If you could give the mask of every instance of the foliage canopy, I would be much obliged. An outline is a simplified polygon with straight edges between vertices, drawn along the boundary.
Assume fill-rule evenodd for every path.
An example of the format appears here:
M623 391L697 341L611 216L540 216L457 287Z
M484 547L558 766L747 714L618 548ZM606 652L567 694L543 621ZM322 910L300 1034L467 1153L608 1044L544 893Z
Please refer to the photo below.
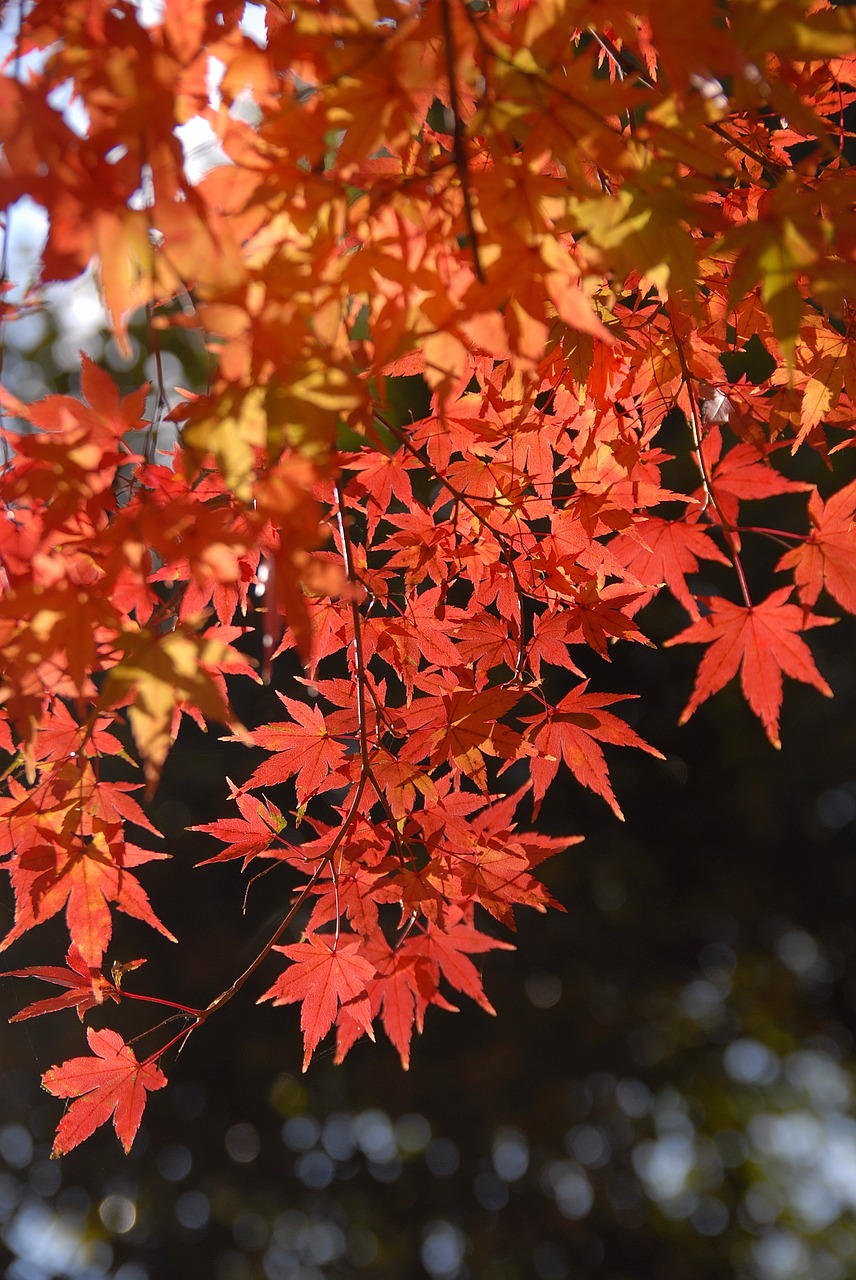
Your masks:
M406 1064L428 1008L463 993L491 1012L473 957L508 944L485 932L477 907L511 929L515 906L556 906L534 872L572 842L518 828L567 769L622 816L602 747L656 751L619 714L625 696L597 691L597 665L626 643L647 644L644 607L666 591L689 621L667 642L705 645L684 719L735 676L771 742L778 746L784 674L830 694L803 634L832 620L817 603L856 612L856 485L842 472L853 437L854 180L847 159L847 110L855 95L856 11L798 0L582 4L581 0L352 0L252 5L166 0L156 19L128 2L38 0L21 11L15 53L0 84L7 229L25 195L49 214L39 287L94 270L120 350L141 308L158 369L165 330L182 330L210 356L207 388L124 388L83 355L79 393L28 403L3 390L5 462L0 482L2 746L8 751L1 848L16 910L2 946L64 911L70 939L66 964L14 970L62 989L16 1016L146 999L179 1016L145 1057L112 1028L88 1031L91 1051L45 1073L49 1092L75 1099L59 1127L54 1153L66 1152L111 1118L127 1149L170 1051L233 997L275 950L287 963L261 999L300 1004L305 1061L335 1025L338 1059L380 1024ZM233 793L235 813L203 827L223 847L209 859L286 872L281 923L247 970L202 1010L134 990L139 961L107 967L115 907L175 940L152 906L137 869L166 856L135 790L152 795L184 715L270 754ZM238 675L278 685L282 719L248 729L236 719L227 682ZM759 591L745 560L749 540L777 545L779 586ZM261 618L263 661L256 672L242 640ZM5 324L41 304L37 289L4 307ZM199 174L188 137L208 138ZM127 780L138 758L146 783Z

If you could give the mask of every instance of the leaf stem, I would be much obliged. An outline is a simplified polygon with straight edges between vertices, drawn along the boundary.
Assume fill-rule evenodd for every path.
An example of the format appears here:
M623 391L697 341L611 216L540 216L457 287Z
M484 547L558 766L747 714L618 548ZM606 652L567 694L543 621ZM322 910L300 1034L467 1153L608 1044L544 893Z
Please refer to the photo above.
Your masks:
M180 1013L197 1019L202 1011L196 1008L192 1008L170 1000L158 997L132 992L123 987L116 989L120 997L142 1002L151 1003L175 1010Z

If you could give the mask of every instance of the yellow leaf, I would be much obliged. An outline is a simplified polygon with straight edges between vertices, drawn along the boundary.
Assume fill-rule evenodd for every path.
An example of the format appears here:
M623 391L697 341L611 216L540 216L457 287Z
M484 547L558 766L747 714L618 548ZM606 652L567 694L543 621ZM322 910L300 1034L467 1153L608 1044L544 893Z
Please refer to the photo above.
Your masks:
M800 407L800 427L793 446L794 452L806 437L838 403L845 381L852 384L856 370L856 356L852 341L817 317L812 323L804 323L795 350L794 359L798 384L805 379Z
M647 286L654 287L663 298L678 289L691 298L695 295L697 271L695 246L686 226L690 212L683 194L667 181L664 170L659 185L632 187L628 184L615 194L572 204L573 215L580 227L588 233L589 243L602 252L602 263L620 276L638 270ZM645 175L646 181L656 184L658 175L652 172Z
M226 484L242 502L251 500L257 454L267 443L266 387L255 386L248 390L238 387L225 388L214 402L217 412L212 413L211 402L202 398L192 406L189 419L182 432L182 440L193 461L200 466L208 454L213 456Z
M856 50L856 12L845 3L809 14L806 0L741 0L732 6L731 18L735 40L754 59L762 64L769 53L799 61L819 60L846 55Z
M232 714L223 692L207 668L219 671L245 666L245 659L228 645L211 636L197 635L183 628L159 636L145 628L137 632L124 631L115 643L126 655L109 673L102 692L101 707L117 706L131 700L128 714L136 745L143 758L148 795L155 789L174 734L174 712L184 704L197 708L206 719L220 722L239 734L246 732Z
M781 223L780 233L769 238L761 245L757 258L757 264L761 279L761 297L772 321L774 333L781 344L787 359L791 361L804 310L804 301L796 281L797 275L815 261L817 254L811 245L806 242L792 222L785 220Z
M271 389L268 404L269 427L268 432L270 462L275 461L281 451L276 445L280 440L311 461L324 462L334 444L336 431L340 419L347 418L366 400L367 391L352 373L326 362L321 356L311 356L289 371L288 381Z
M126 358L131 355L126 320L129 313L150 300L152 292L153 251L145 212L126 209L102 209L92 211L93 243L100 262L99 274L102 292L119 349Z

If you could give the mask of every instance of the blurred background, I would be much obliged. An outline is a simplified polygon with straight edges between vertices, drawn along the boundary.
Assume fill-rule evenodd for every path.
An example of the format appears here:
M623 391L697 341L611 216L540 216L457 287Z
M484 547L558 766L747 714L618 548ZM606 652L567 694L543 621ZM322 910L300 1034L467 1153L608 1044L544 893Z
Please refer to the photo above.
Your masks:
M359 1043L339 1068L327 1043L303 1076L297 1010L253 1005L277 971L272 964L166 1067L171 1087L153 1096L130 1158L106 1128L61 1162L48 1159L61 1104L39 1090L40 1072L84 1050L81 1030L72 1012L5 1027L0 1035L0 1265L7 1280L168 1280L193 1274L219 1280L419 1280L841 1280L856 1273L856 1120L853 1112L856 943L852 912L856 823L856 627L852 620L812 633L811 647L836 699L787 682L781 752L772 751L738 691L731 685L678 730L699 655L695 648L614 648L611 666L591 655L586 668L596 689L642 694L620 710L666 760L613 750L608 759L626 824L564 775L541 812L540 830L584 834L587 841L544 866L544 879L567 913L520 915L515 951L484 957L485 985L497 1018L465 1004L455 1016L431 1010L406 1074L388 1042ZM184 829L228 814L226 775L242 783L262 756L185 726L150 810L174 859L147 869L145 883L180 949L120 915L112 956L153 958L128 984L201 1006L235 978L270 931L289 884L274 872L252 891L242 917L244 887L237 864L192 869L220 846ZM148 332L140 326L127 361L106 337L94 286L86 278L50 292L49 306L7 327L5 381L24 400L76 387L81 347L103 362L127 390L157 375ZM204 352L194 335L165 332L161 338L164 386L204 381ZM23 283L42 236L37 210L13 209L10 236L11 277ZM44 962L65 952L64 928L53 921L2 956L3 969ZM273 688L235 688L239 714L250 727L280 715ZM658 643L686 624L680 608L664 600L641 615L644 629ZM47 989L8 978L0 984L2 1019ZM746 551L759 596L772 589L776 546ZM11 919L11 897L1 885L0 927ZM696 580L700 590L728 590L726 579Z

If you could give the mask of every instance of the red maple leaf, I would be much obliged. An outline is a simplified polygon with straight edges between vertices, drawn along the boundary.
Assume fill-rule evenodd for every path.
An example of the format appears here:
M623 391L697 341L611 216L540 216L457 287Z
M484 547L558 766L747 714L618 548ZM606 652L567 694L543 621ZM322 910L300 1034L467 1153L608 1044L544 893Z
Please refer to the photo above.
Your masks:
M67 968L56 966L40 966L7 972L1 977L35 977L58 986L69 988L63 994L30 1004L9 1018L10 1023L68 1008L76 1008L80 1019L83 1020L85 1012L109 999L118 1001L120 997L113 983L106 979L100 971L88 965L76 947L72 945L69 949L66 960Z
M815 604L822 588L826 588L836 601L849 612L856 613L856 480L834 494L825 505L816 490L808 502L808 514L814 528L808 539L782 556L776 570L794 569L800 602L809 609Z
M380 514L388 510L393 499L397 499L406 510L413 505L413 495L408 471L419 464L412 456L398 454L391 456L372 450L365 450L342 460L344 467L357 473L353 486L354 490L365 497L369 524L369 533L373 536L379 522Z
M564 607L551 609L535 619L532 638L527 646L527 659L529 667L536 680L540 681L542 677L541 663L546 662L565 668L583 679L584 673L571 659L568 640L569 625Z
M625 722L603 708L635 696L587 693L588 680L565 696L555 709L547 708L543 714L524 719L530 726L526 736L536 749L530 764L536 810L557 773L560 760L564 762L580 782L605 799L619 819L625 819L610 785L605 757L597 741L615 745L635 747L662 759L661 753L647 743Z
M243 858L243 870L254 858L262 856L285 828L287 824L284 816L279 809L268 800L260 800L237 788L231 780L227 779L231 793L240 811L241 818L224 818L212 823L197 825L189 829L210 834L227 846L217 854L196 864L200 866L238 858Z
M86 963L93 968L99 968L112 933L112 923L108 903L113 903L125 913L145 922L172 941L177 940L157 917L142 886L128 868L169 856L140 848L121 840L121 828L104 825L88 839L74 838L69 846L43 839L7 865L15 895L15 924L0 943L0 950L4 950L27 930L55 916L64 906L70 936Z
M583 640L604 658L608 659L607 642L613 639L633 640L650 646L652 642L645 637L628 614L634 611L634 606L641 593L627 590L622 584L614 584L599 588L593 580L580 586L573 594L573 604L566 612L568 626L567 643L574 643Z
M301 1001L301 1025L304 1035L303 1071L307 1069L315 1048L334 1023L340 1006L346 1009L373 1041L370 1004L366 989L375 972L374 968L360 953L360 939L341 934L334 939L312 933L304 941L294 945L274 948L291 959L292 964L262 996L259 1001L270 1000L277 1006Z
M817 669L809 649L797 633L815 626L832 624L836 619L816 617L787 602L792 588L786 587L774 592L759 605L748 607L717 597L707 598L710 613L667 642L667 646L679 643L702 643L710 645L701 662L692 695L681 717L681 723L685 723L701 703L723 687L740 669L742 690L751 708L761 720L771 743L779 749L779 716L782 700L782 673L812 685L825 695L832 697L832 691Z
M259 765L245 785L245 789L276 785L294 776L298 803L305 804L311 797L342 786L348 780L337 772L346 760L346 748L330 734L320 709L278 694L292 719L263 726L249 735L253 744L274 752L273 756Z
M520 736L500 719L521 699L520 689L514 688L492 687L477 693L468 682L443 690L440 694L418 699L408 711L406 719L410 741L401 748L405 759L422 759L428 742L433 750L431 764L436 767L448 759L454 767L467 775L484 791L488 785L484 754L510 759L515 756L520 744ZM431 688L437 687L439 682L431 682ZM425 730L424 736L417 730Z
M417 1011L418 987L415 970L418 965L425 962L422 956L404 947L392 948L379 931L366 943L364 954L376 968L376 974L368 986L372 1018L380 1017L385 1033L398 1052L403 1069L409 1069L411 1040ZM362 1025L345 1009L341 1009L337 1020L336 1063L342 1062L352 1046L364 1033Z
M705 436L703 450L719 510L732 527L739 523L739 506L742 501L761 500L775 496L804 491L812 486L791 480L775 468L769 460L776 446L766 445L759 447L751 443L739 443L722 455L723 441L720 429L712 425ZM719 511L708 507L708 517L715 522L719 519ZM703 487L694 496L704 503L708 498Z
M322 925L338 919L344 913L355 930L363 937L370 937L379 927L379 902L383 900L378 888L388 880L386 874L363 865L355 858L334 872L332 868L328 868L328 878L312 886L312 891L318 898L306 927L309 932L318 930Z
M38 727L34 751L35 758L39 760L54 760L63 761L83 751L89 754L125 755L122 743L106 727L113 722L109 716L98 716L92 726L81 726L74 720L65 704L56 698L49 710L45 714Z
M88 1043L95 1056L73 1058L45 1073L42 1078L44 1088L55 1097L75 1099L64 1115L58 1127L52 1151L54 1157L66 1154L90 1136L99 1127L112 1118L115 1130L127 1153L130 1149L139 1128L146 1102L146 1092L163 1088L167 1082L161 1070L153 1063L139 1063L133 1051L118 1034L108 1029L98 1031L90 1028L87 1033Z
M416 971L421 1003L420 1021L427 1003L435 1003L441 975L458 991L468 996L493 1016L496 1011L485 995L480 974L469 956L497 949L514 950L513 945L492 938L480 932L467 922L461 910L451 911L444 927L428 923L423 934L407 941L408 948L427 960L427 966L419 966Z
M700 558L727 564L731 563L713 541L703 526L680 520L670 521L653 517L636 522L632 534L619 534L609 544L611 553L644 584L655 588L665 584L694 620L700 616L697 605L687 586L685 575L698 572ZM632 613L650 601L655 593L651 589L630 605Z

